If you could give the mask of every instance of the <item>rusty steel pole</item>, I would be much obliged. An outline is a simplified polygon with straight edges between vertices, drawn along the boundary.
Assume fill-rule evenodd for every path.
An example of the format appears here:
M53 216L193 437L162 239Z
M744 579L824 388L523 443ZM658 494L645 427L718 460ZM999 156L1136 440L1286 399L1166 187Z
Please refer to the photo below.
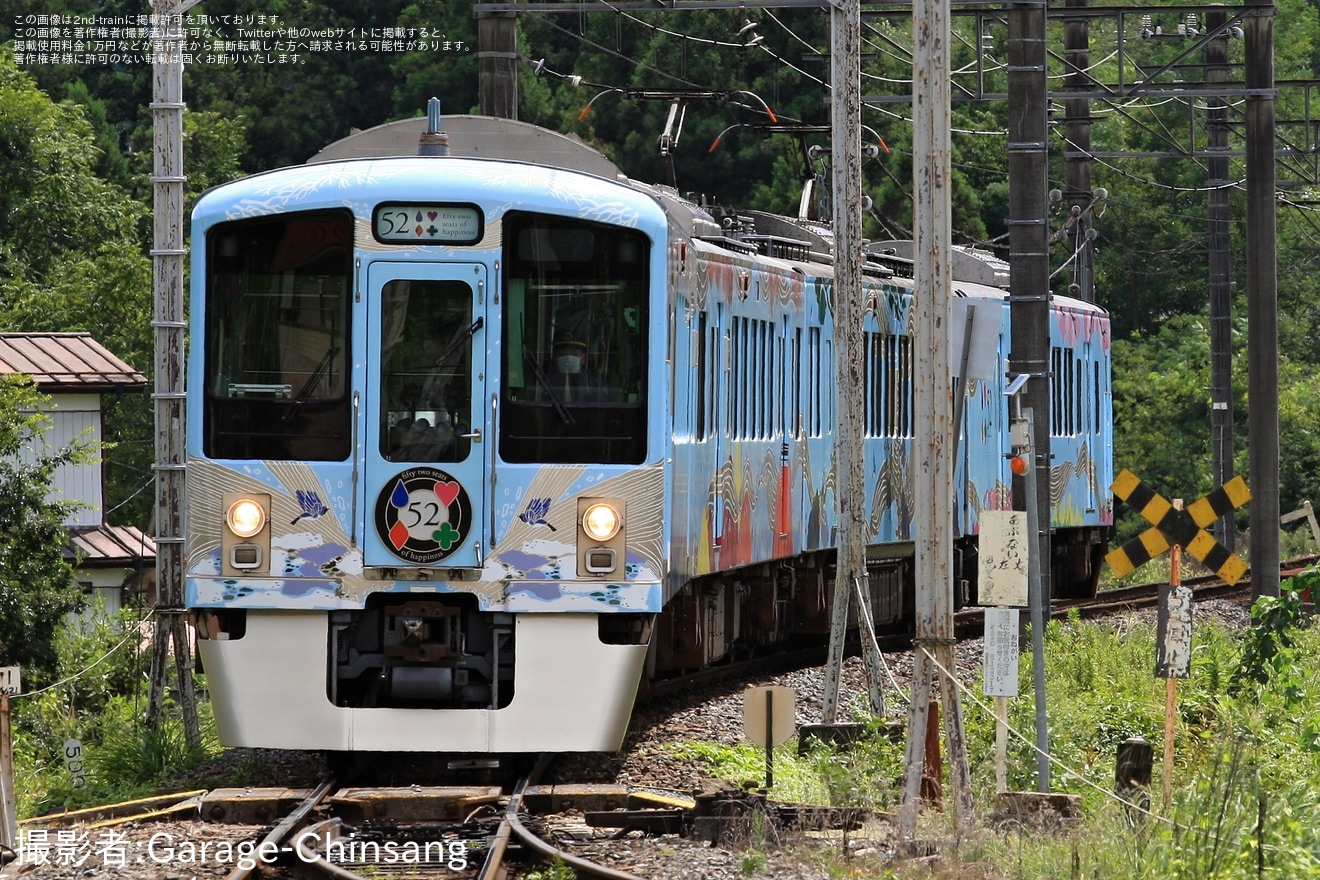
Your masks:
M172 646L176 668L178 695L187 742L194 747L200 740L192 678L191 653L184 614L183 561L183 514L185 470L184 359L186 322L184 312L184 259L187 252L183 235L183 61L183 13L198 0L175 3L165 0L154 5L152 34L154 159L153 164L154 239L152 248L154 297L155 369L153 398L155 405L155 432L157 595L153 652L147 713L149 723L159 723L163 714L169 654Z

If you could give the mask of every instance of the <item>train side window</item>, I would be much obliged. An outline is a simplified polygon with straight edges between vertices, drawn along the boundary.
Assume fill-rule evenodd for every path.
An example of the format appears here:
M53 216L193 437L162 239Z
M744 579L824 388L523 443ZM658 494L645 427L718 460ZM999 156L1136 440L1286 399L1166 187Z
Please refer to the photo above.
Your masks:
M742 319L738 317L731 317L728 350L729 351L727 436L741 439L743 427L741 406L743 399L741 360L741 333Z
M1051 351L1051 428L1053 435L1063 437L1077 435L1083 428L1083 363L1069 350L1054 346Z
M709 427L708 436L715 436L719 429L717 423L719 413L717 407L720 373L720 366L723 362L721 358L719 322L719 312L717 314L715 323L709 327L707 339L709 366L707 388L707 422Z
M649 309L650 240L636 230L555 216L510 211L503 220L506 263L503 328L499 455L508 462L636 464L645 460Z
M819 376L821 384L820 393L820 417L818 433L822 435L831 432L835 423L834 397L835 391L835 383L831 380L834 375L834 366L833 339L825 339L823 342Z
M205 255L204 338L207 384L204 390L203 452L217 459L344 460L350 454L351 419L348 401L349 308L352 272L353 216L346 209L289 214L218 224L208 232Z
M772 396L770 404L769 427L772 436L782 440L786 435L783 419L783 404L786 387L784 379L785 367L784 356L786 348L786 325L782 327L771 323L772 335L770 342L772 349L772 368L771 372L772 388Z
M1098 359L1093 362L1093 371L1094 375L1092 393L1091 431L1098 434L1101 423L1101 392L1102 388L1101 363Z
M1084 418L1083 414L1084 400L1084 386L1085 374L1083 362L1079 357L1072 360L1073 376L1072 400L1074 416L1073 425L1073 434L1080 434L1084 432Z
M882 400L879 436L891 438L909 438L913 433L912 410L912 385L913 381L911 337L902 335L881 334L877 348L877 358L882 361L876 369L882 373L876 377L882 389L881 394Z
M879 372L880 357L879 346L880 334L864 330L865 391L864 396L864 435L870 437L879 436L879 416L882 404L880 397L881 382Z
M700 441L707 439L707 387L709 367L707 347L707 316L705 310L697 313L697 328L695 340L696 368L695 372L696 394L695 406L696 428L696 439Z
M802 393L802 328L794 328L793 332L791 357L793 366L791 417L793 421L791 428L792 434L796 439L801 440L803 436Z
M821 436L822 416L822 361L821 328L811 326L808 330L808 389L807 412L808 435L814 437Z

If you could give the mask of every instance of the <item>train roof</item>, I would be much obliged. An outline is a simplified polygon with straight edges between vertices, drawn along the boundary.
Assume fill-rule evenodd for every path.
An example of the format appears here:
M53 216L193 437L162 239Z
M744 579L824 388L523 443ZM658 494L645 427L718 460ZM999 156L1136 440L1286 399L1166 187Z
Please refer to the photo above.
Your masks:
M502 159L578 171L616 180L622 175L620 169L602 153L584 143L574 135L567 135L524 122L493 117L470 115L444 117L442 128L448 138L451 156ZM350 159L417 156L420 136L427 131L427 117L417 117L391 122L352 134L329 145L308 160L308 164Z
M565 134L521 121L474 115L444 116L441 127L448 140L450 156L514 161L580 172L623 184L650 195L664 209L676 226L694 239L729 252L784 260L800 266L827 267L833 264L834 236L829 223L754 210L738 210L696 201L667 186L630 180L607 156L570 134ZM419 140L427 130L427 119L422 116L391 122L352 134L327 146L308 160L308 165L356 159L417 156ZM986 250L956 246L949 252L954 283L987 287L982 291L965 290L968 294L989 296L1004 295L1010 284L1009 264ZM865 275L884 279L910 279L913 274L913 241L896 240L865 242ZM1055 295L1055 304L1082 310L1097 309L1093 303Z

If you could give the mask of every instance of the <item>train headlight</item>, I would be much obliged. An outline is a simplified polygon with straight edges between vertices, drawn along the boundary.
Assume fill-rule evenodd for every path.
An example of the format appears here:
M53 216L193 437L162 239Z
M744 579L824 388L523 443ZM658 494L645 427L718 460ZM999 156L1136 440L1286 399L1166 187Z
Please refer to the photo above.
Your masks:
M243 498L230 505L226 513L226 523L229 529L237 536L243 538L250 538L260 533L265 526L267 517L264 508L255 500L248 498Z
M626 526L624 521L627 511L625 499L616 497L578 497L577 506L579 530L577 534L577 554L578 572L582 575L600 578L623 576L627 549Z
M608 541L617 535L622 525L622 520L616 508L606 503L593 503L586 510L581 519L581 524L584 531L593 540L603 543Z

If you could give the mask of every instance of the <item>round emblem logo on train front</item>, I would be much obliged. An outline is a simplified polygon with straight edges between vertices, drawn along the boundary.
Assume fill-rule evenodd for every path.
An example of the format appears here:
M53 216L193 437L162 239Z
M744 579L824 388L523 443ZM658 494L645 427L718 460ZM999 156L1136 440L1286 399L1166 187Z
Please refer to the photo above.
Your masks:
M385 484L378 497L375 510L375 523L379 536L395 555L410 562L423 564L441 561L456 551L471 528L472 509L467 492L452 475L433 467L415 467L404 471Z

